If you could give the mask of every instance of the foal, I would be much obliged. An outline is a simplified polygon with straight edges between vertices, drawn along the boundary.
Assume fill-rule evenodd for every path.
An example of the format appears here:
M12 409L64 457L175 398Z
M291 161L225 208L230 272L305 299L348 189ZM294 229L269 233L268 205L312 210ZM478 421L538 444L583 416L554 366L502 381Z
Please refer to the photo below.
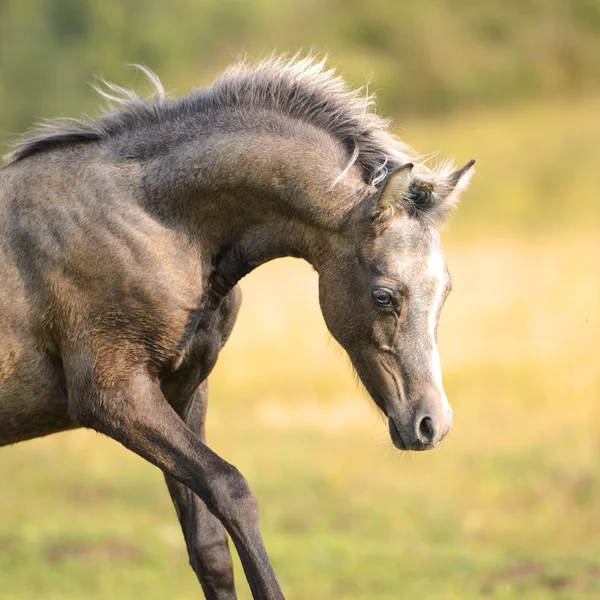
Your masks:
M308 260L319 274L320 305L329 331L347 351L363 384L388 419L391 440L401 450L426 450L438 444L451 427L451 413L442 385L436 338L437 320L451 284L436 228L466 186L473 161L454 173L446 167L431 171L387 131L387 123L372 112L372 100L353 92L320 61L278 58L252 66L236 64L209 87L175 100L168 99L155 75L147 73L157 92L150 100L110 84L102 94L120 106L98 118L50 122L15 145L9 164L0 170L0 446L81 426L91 428L115 439L163 471L181 523L193 567L208 599L235 599L226 530L236 547L255 599L283 599L259 531L257 503L242 475L204 444L208 376L233 327L241 300L237 282L255 267L276 257L293 256Z

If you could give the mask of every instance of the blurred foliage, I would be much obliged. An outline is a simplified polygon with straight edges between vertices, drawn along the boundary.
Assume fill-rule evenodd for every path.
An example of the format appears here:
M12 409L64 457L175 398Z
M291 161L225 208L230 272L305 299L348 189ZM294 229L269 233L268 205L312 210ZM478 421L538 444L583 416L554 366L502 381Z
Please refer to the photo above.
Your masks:
M126 62L142 62L160 74L168 86L184 93L191 85L205 82L244 51L252 55L299 50L330 51L334 61L352 82L361 85L372 76L372 87L379 89L383 113L389 114L428 113L463 107L502 103L545 95L566 94L600 84L600 4L595 0L478 0L399 2L395 0L287 0L141 0L0 0L0 146L8 142L10 134L24 130L41 117L94 112L98 103L86 84L96 75L127 83L132 76L123 70Z

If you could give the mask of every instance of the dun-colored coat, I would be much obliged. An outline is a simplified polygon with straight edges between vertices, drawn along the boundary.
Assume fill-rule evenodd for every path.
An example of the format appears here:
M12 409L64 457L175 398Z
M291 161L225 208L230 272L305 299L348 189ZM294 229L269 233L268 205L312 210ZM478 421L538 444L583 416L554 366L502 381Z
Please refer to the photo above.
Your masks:
M0 170L0 446L82 426L107 434L161 469L165 475L184 533L192 565L209 600L236 598L225 529L238 550L254 598L268 600L283 598L260 535L257 503L242 475L204 444L208 376L234 325L241 299L237 281L255 267L276 257L295 256L309 261L318 273L322 312L329 330L348 353L365 387L388 419L391 439L400 449L421 450L434 447L451 427L451 411L442 388L436 333L440 310L451 285L436 225L456 201L469 178L472 161L454 174L448 167L431 170L387 131L387 123L371 111L372 100L348 89L343 81L312 59L277 59L254 65L236 64L211 86L176 100L168 99L154 74L146 72L156 87L156 95L148 100L111 84L102 93L120 106L97 119L53 121L16 144L6 166Z

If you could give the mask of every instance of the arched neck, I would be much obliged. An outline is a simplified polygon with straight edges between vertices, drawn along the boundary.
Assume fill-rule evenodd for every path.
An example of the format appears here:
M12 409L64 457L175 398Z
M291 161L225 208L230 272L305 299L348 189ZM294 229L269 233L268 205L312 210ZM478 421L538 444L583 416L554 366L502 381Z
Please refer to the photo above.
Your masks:
M348 158L339 143L320 131L303 130L287 137L271 132L250 132L218 133L171 146L166 154L144 164L145 207L170 226L184 229L191 240L198 245L217 296L223 296L242 277L257 266L278 257L293 256L304 258L318 270L322 258L328 251L330 237L339 235L353 211L373 190L362 181L358 168L349 169L344 177L336 182L338 176L346 166Z

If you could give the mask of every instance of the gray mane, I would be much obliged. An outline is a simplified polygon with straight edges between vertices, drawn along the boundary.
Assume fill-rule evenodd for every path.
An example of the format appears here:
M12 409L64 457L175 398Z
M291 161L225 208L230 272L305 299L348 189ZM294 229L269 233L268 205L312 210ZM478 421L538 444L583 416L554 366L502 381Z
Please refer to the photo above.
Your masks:
M155 91L153 95L145 97L116 85L101 81L102 86L95 86L96 91L113 105L113 109L95 118L61 119L48 121L26 134L12 146L7 161L18 161L32 155L71 145L99 142L124 134L135 132L149 125L180 121L208 111L245 107L272 110L309 123L329 133L341 142L347 150L349 158L348 165L338 179L355 163L360 165L365 181L376 185L385 179L389 165L415 161L415 153L388 132L389 123L373 112L374 96L350 89L343 79L325 67L325 60L295 57L272 57L255 65L241 62L228 69L211 85L179 98L170 99L156 75L144 67L138 67L147 76Z

